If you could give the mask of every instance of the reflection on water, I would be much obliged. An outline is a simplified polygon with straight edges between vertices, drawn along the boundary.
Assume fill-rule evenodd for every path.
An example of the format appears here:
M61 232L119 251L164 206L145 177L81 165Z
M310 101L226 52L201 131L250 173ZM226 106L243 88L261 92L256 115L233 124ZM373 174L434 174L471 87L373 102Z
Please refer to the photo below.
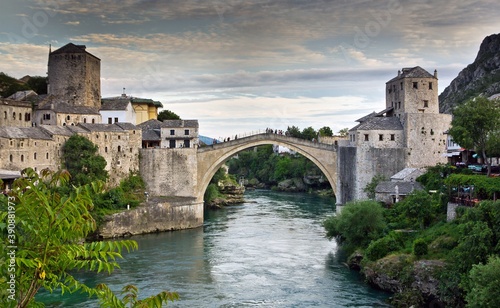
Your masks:
M139 250L125 255L125 259L120 261L121 268L110 275L85 273L80 276L87 284L106 283L113 291L119 291L124 285L133 284L139 287L141 298L166 290L179 292L181 300L174 303L169 303L168 307L248 307L252 306L273 307L365 307L384 306L384 300L389 295L369 289L361 280L358 274L347 269L338 259L336 242L325 239L321 223L329 215L334 214L334 200L305 194L291 194L266 191L253 191L246 194L247 203L215 211L206 211L204 228L139 236L132 238L139 243ZM96 300L89 300L84 297L66 297L43 295L44 301L51 303L47 306L74 307L98 307Z

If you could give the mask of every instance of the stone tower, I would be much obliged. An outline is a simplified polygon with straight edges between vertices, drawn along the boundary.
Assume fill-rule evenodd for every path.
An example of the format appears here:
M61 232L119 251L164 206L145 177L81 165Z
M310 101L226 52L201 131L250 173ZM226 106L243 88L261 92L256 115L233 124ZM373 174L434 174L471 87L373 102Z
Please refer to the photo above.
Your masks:
M48 68L48 94L53 96L58 101L65 102L72 106L83 106L100 108L101 104L100 69L100 59L87 52L85 45L75 45L71 43L49 53Z
M403 126L404 136L404 146L406 149L405 167L419 168L447 162L447 158L443 155L446 151L446 137L445 133L451 126L451 115L439 113L438 88L437 70L433 75L418 66L411 68L403 68L402 71L398 71L398 76L392 79L386 83L386 108L389 110L388 114L399 118Z

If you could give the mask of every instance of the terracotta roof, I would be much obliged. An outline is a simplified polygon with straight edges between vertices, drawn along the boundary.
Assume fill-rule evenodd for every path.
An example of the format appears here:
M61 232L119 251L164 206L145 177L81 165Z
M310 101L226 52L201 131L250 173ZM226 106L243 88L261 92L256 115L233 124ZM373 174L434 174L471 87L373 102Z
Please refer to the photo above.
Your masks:
M409 68L403 68L399 75L388 81L387 83L389 83L402 78L436 78L431 74L419 66L415 66L417 67Z

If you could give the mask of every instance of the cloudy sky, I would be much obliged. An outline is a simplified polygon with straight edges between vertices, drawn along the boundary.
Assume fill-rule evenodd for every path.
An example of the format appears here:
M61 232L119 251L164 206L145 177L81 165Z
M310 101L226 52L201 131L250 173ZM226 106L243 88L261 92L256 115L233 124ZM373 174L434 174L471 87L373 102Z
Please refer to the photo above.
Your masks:
M120 95L125 87L128 95L160 100L166 108L186 119L199 119L201 134L213 137L224 137L269 127L283 129L290 125L318 128L329 126L336 132L345 127L354 127L356 119L370 112L383 110L385 82L394 77L399 69L418 65L432 73L437 68L439 76L439 93L445 88L461 69L473 62L483 38L500 31L500 2L496 0L279 0L87 0L0 0L0 70L17 78L27 75L46 75L49 43L54 50L70 42L87 45L87 51L101 59L102 96L106 97Z

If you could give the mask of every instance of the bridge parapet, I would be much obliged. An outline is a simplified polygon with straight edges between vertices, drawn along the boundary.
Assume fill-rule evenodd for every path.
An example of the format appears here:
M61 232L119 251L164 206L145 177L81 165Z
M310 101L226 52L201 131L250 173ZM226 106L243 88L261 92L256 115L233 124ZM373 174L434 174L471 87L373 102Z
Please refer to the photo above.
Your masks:
M235 147L233 146L241 145L258 141L275 141L280 144L289 144L295 146L300 145L318 149L328 150L333 151L337 151L337 146L318 142L315 142L303 139L288 136L280 134L270 133L262 133L236 139L220 143L210 145L203 147L198 147L198 152L201 153L214 150Z

